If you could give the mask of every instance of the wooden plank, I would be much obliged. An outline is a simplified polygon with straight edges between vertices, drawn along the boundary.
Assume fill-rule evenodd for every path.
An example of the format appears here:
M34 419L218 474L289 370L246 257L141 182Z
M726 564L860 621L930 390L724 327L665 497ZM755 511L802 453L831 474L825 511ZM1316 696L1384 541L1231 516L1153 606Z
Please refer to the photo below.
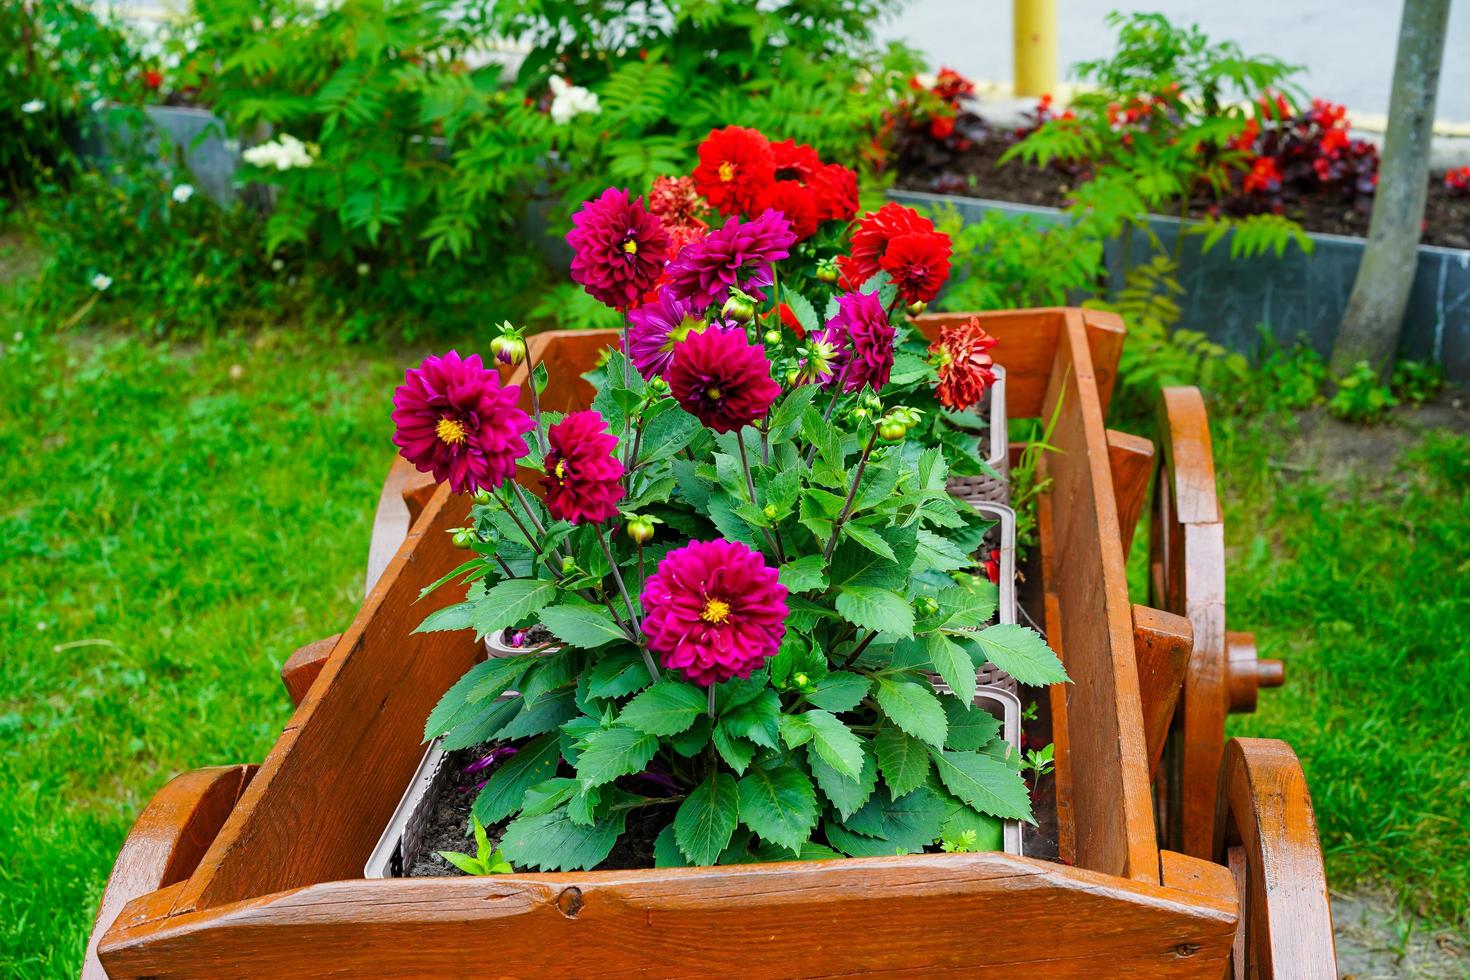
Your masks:
M1111 312L1084 308L1081 312L1087 331L1100 407L1106 418L1116 382L1121 355L1126 336L1126 329L1120 315Z
M1058 857L1069 865L1076 865L1075 826L1071 804L1072 796L1072 780L1069 732L1067 710L1067 691L1065 685L1051 685L1048 690L1052 721L1055 791L1058 829ZM1048 642L1065 665L1066 658L1061 639L1062 635L1060 605L1055 594L1047 590L1044 597L1045 620ZM1045 524L1049 526L1049 511L1047 507ZM1042 534L1050 534L1049 527L1045 526Z
M364 595L370 591L397 552L412 523L412 517L406 503L404 490L426 483L432 493L433 484L432 475L419 473L413 465L400 456L394 456L381 492L373 523L365 580Z
M318 682L312 687L180 896L180 909L208 908L315 882L356 876L423 754L421 738L424 719L443 692L474 663L478 647L469 631L412 634L409 630L425 616L459 598L453 590L442 590L418 602L419 591L463 559L443 529L462 525L468 513L469 497L452 495L446 485L439 490L328 659Z
M1231 739L1224 752L1213 851L1222 860L1233 856L1232 864L1242 876L1244 974L1251 977L1336 978L1335 951L1328 890L1313 809L1302 769L1290 745L1275 739Z
M1110 472L1118 508L1118 519L1125 562L1129 556L1136 529L1146 500L1153 469L1154 455L1153 443L1146 438L1112 429L1106 431Z
M421 880L344 881L322 884L199 913L149 917L162 903L137 902L102 943L102 959L113 978L211 976L288 978L324 976L418 977L481 974L509 977L771 977L907 975L1094 977L1221 977L1234 933L1236 903L998 853L979 853L721 867Z
M329 656L341 637L340 633L303 646L292 653L280 670L280 676L294 707L299 705L314 682L320 674Z
M1134 628L1135 655L1137 660L1144 729L1151 779L1156 775L1193 648L1193 630L1189 619L1136 603L1132 608Z
M1218 499L1208 418L1200 391L1193 387L1172 387L1162 389L1158 416L1160 433L1168 433L1168 438L1160 438L1165 468L1172 474L1174 507L1178 520L1184 523L1220 522L1223 518Z
M1239 903L1233 875L1227 866L1173 851L1160 850L1161 881L1165 887L1200 895L1219 901Z
M1066 689L1072 777L1071 794L1078 866L1141 880L1158 880L1158 861L1130 606L1118 522L1118 510L1108 469L1106 439L1082 317L1078 311L1068 311L1042 414L1048 418L1060 402L1058 421L1050 442L1060 451L1046 454L1042 468L1054 480L1050 495L1051 542L1042 541L1051 575L1045 586L1057 595L1061 614L1061 637L1072 682Z
M105 980L106 975L96 953L99 940L130 901L185 879L195 869L257 769L252 764L197 769L174 777L155 794L134 823L118 855L100 901L81 972L82 980Z

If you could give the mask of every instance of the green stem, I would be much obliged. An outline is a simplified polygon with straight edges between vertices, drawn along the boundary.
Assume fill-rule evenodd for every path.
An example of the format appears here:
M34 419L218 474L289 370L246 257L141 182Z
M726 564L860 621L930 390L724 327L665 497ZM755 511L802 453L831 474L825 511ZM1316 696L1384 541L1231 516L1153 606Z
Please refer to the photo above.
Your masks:
M824 551L824 559L829 559L836 545L842 527L851 512L867 462L870 457L878 439L878 431L876 426L860 458L852 485L842 510L834 522L831 537Z
M660 675L643 638L640 622L613 553L600 525L595 525L594 529L597 539L609 563L610 570L627 610L628 616L637 635L636 641L652 679L656 681Z
M746 485L748 499L752 507L757 507L754 484L743 439L743 430L737 430L735 434ZM762 533L778 562L784 563L785 559L779 544L768 528L761 528Z
M527 343L526 348L527 377L530 389L533 413L537 436L537 441L541 448L543 455L549 452L549 445L547 439L547 434L543 424L535 373L536 364L532 355L532 345Z

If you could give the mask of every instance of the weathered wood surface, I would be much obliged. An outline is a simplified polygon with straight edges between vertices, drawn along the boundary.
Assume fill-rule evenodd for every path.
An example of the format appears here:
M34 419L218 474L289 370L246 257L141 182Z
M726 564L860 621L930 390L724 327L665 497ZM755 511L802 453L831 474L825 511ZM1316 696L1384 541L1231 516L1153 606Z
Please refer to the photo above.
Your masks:
M1152 605L1187 617L1193 626L1194 643L1176 715L1174 740L1161 777L1161 803L1167 843L1198 857L1211 857L1216 788L1225 738L1224 727L1229 703L1226 662L1224 530L1217 494L1209 427L1202 396L1196 388L1164 388L1159 403L1158 424L1162 451L1151 527Z
M81 973L82 980L103 980L107 976L97 956L98 940L130 901L181 881L193 872L257 769L253 764L202 768L181 774L166 783L153 797L135 821L113 867L96 914Z
M460 559L445 529L464 524L469 500L442 487L409 534L354 620L194 874L179 897L179 910L214 907L304 884L356 876L422 755L422 722L441 694L475 662L477 645L469 632L410 633L426 614L456 600L448 589L418 601L419 591Z
M1225 749L1220 779L1213 845L1215 859L1228 863L1238 878L1242 904L1234 967L1235 977L1264 978L1336 978L1336 961L1328 892L1313 808L1304 775L1294 752L1285 742L1271 739L1232 739Z
M1052 491L1041 500L1050 534L1041 535L1045 589L1056 594L1060 608L1060 630L1047 628L1055 650L1060 649L1073 683L1065 686L1071 807L1076 863L1081 867L1142 880L1158 881L1159 869L1133 629L1116 503L1110 476L1106 438L1085 329L1080 311L1067 311L1040 416L1050 419L1059 402L1061 407L1051 442L1059 451L1043 456L1042 472L1053 479Z
M1151 777L1156 772L1169 731L1192 650L1193 630L1189 620L1174 614L1136 604L1132 608L1144 731Z
M383 977L489 975L508 977L827 977L857 975L1099 977L1221 977L1235 930L1234 895L1172 890L1002 853L935 855L727 867L426 880L353 881L322 884L193 914L168 916L165 900L135 902L102 946L102 959L113 978L215 976L289 978L325 975Z
M1106 433L1109 457L1109 466L1118 507L1118 520L1125 562L1130 553L1135 533L1147 496L1154 460L1154 443L1143 437L1110 429Z

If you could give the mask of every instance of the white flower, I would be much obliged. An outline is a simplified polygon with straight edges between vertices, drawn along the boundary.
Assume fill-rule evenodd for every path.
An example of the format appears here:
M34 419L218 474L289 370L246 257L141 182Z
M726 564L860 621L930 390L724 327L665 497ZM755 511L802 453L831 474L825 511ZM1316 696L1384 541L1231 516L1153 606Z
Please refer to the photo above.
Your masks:
M370 264L364 262L357 264L356 271L359 276L367 276L371 270Z
M44 102L38 99L34 99L20 105L21 111L26 114L34 114L43 110L45 106Z
M278 140L265 143L246 150L242 153L243 159L250 164L264 168L274 167L282 171L294 168L311 166L315 157L314 148L294 137L288 134L281 134Z
M43 621L39 621L35 624L37 630L44 632L48 628L48 624Z
M933 89L938 83L938 79L937 75L925 73L919 73L914 76L915 80L923 89L928 90Z
M172 198L175 203L180 204L186 203L194 195L195 191L194 187L190 184L184 183L175 187L172 192Z
M13 341L18 344L24 340L24 334L20 331L16 331L13 335Z
M285 264L283 260L278 257L271 262L271 267L273 271L280 272L285 268Z
M550 85L553 95L550 111L553 121L559 125L564 125L579 114L600 114L599 97L586 88L572 85L562 77L554 76L550 80Z
M97 273L91 278L90 283L97 291L106 291L111 285L114 279L102 273Z

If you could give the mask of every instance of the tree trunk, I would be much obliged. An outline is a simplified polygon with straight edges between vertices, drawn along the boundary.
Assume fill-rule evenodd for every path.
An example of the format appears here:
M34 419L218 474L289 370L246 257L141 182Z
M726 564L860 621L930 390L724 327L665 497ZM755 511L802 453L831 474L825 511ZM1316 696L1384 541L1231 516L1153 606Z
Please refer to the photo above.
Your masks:
M1427 190L1427 178L1437 88L1443 55L1450 0L1405 0L1397 51L1387 128L1367 243L1344 318L1332 351L1331 368L1338 375L1346 374L1360 361L1366 361L1384 375L1391 369L1414 276Z

